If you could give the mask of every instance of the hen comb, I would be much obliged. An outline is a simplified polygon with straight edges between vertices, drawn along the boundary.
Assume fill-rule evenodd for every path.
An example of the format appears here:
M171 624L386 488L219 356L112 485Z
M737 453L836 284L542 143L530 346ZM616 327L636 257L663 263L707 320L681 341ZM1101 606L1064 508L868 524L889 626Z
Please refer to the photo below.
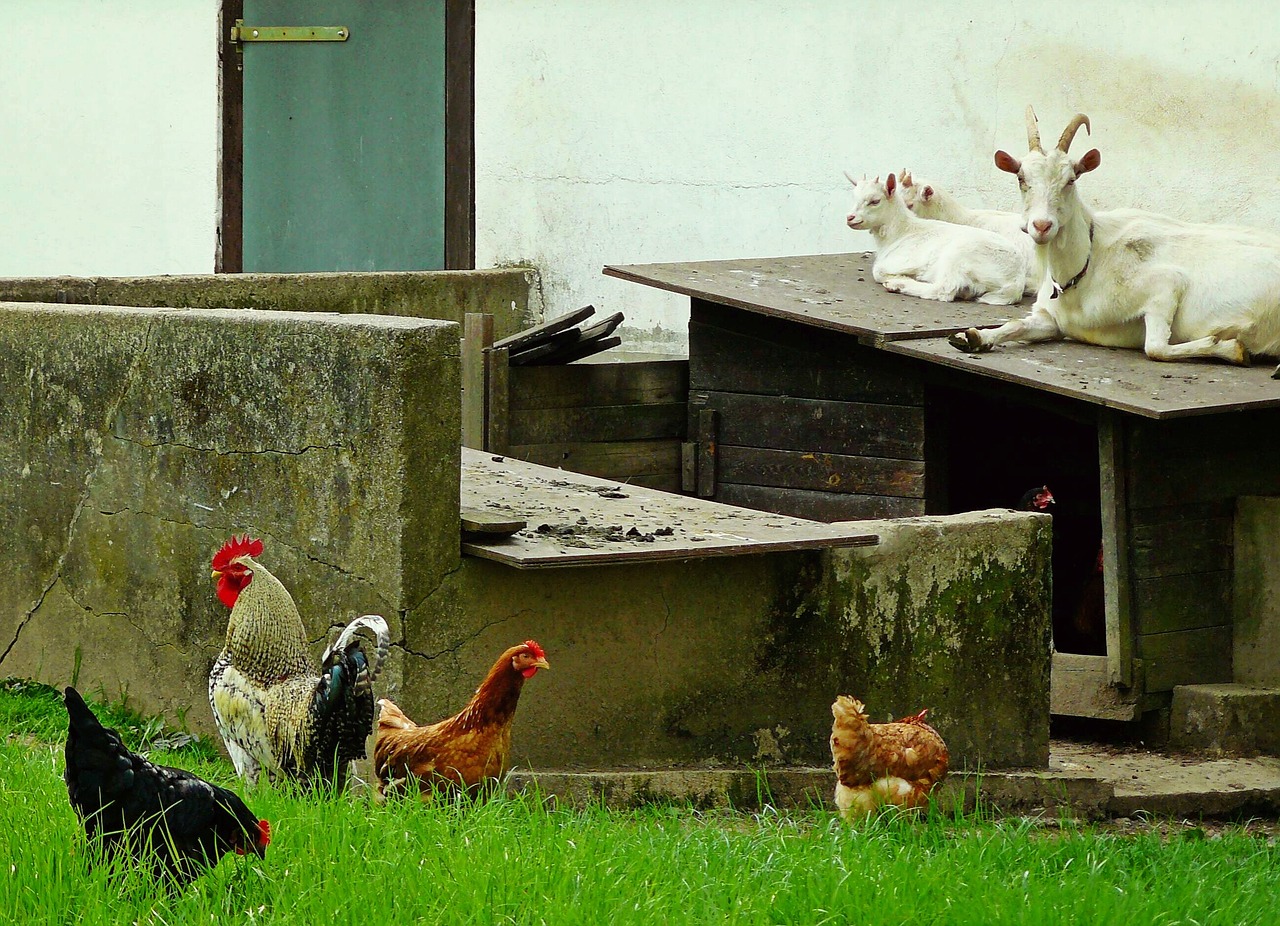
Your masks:
M542 647L535 640L526 640L524 644L528 649L530 653L534 658L541 659L545 659L546 655Z
M259 539L251 538L247 533L240 537L232 536L223 546L212 559L211 568L216 571L224 571L231 563L235 559L246 554L255 557L260 556L264 550L263 542Z
M259 845L264 848L270 844L271 838L271 827L269 821L265 820L260 820L258 824L259 832Z

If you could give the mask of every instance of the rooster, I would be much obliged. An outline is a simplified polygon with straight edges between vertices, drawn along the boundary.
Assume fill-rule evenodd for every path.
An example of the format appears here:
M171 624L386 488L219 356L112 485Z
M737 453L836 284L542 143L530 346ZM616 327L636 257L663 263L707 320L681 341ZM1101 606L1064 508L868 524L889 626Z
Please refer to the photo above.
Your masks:
M212 559L218 598L231 610L225 646L214 665L209 678L209 696L215 720L238 774L253 786L264 769L271 780L323 781L338 789L344 786L351 762L366 757L366 740L372 730L374 702L371 686L388 652L389 634L386 622L379 615L364 615L350 622L322 657L319 675L312 670L302 620L290 593L255 557L262 556L263 542L246 536L230 539ZM371 659L357 633L366 628L377 640Z
M502 777L508 769L512 722L524 682L549 665L542 647L532 639L506 650L496 661L465 708L453 717L423 727L413 723L393 701L381 699L374 755L374 771L379 799L399 791L410 775L416 778L423 794L440 787L463 787L474 793L485 780Z
M191 880L229 851L263 856L270 841L270 823L258 819L236 794L180 769L156 765L128 750L116 731L103 727L74 687L67 687L63 694L69 718L64 777L71 805L83 823L86 834L107 856L125 852L135 861L150 860L154 869L178 883Z
M833 724L830 744L836 776L835 802L842 815L849 820L868 815L881 805L890 804L911 808L924 805L932 788L945 777L949 762L948 749L937 731L924 720L927 710L892 723L869 723L863 702L843 694L832 704Z

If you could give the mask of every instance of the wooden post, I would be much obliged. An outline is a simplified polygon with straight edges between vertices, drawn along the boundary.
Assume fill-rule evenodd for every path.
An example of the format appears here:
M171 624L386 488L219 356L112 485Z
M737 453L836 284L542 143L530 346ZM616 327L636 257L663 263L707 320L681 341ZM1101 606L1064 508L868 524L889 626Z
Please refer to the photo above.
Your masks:
M698 412L698 432L697 437L698 453L696 474L697 478L697 496L705 498L715 497L716 492L717 429L717 409L701 408Z
M508 348L489 348L485 353L488 390L487 438L485 449L500 454L507 454L509 450L509 407L510 401L509 352Z
M1127 478L1127 443L1125 439L1125 422L1120 414L1108 409L1100 409L1098 419L1098 439L1103 558L1104 597L1107 659L1111 684L1131 687L1134 680L1134 632L1131 599L1131 583L1129 563L1129 545Z
M494 319L491 314L467 313L464 318L463 337L461 347L462 419L462 445L473 449L484 450L487 434L487 418L486 414L487 394L485 351L493 343Z

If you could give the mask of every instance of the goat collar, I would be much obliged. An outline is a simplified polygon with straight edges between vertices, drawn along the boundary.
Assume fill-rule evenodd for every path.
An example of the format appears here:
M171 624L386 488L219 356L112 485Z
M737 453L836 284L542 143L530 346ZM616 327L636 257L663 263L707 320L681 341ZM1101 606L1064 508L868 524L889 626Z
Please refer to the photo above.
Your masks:
M1094 236L1094 226L1091 221L1089 228L1089 236L1090 250L1084 265L1080 271L1066 283L1061 285L1054 281L1054 292L1050 298L1056 299L1063 293L1076 286L1085 275L1090 266L1091 258L1092 244Z

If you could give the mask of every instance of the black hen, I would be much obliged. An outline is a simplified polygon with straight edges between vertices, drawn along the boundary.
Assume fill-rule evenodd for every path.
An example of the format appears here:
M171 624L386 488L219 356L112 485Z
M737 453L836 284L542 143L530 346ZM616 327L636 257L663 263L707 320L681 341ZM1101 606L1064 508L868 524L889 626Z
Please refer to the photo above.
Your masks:
M107 855L124 852L136 861L148 861L153 870L181 882L194 878L231 850L243 855L248 850L262 857L270 840L270 824L257 818L236 794L180 769L156 765L126 749L118 733L102 726L76 690L70 686L63 691L69 716L65 778L71 804L83 822L87 837Z

